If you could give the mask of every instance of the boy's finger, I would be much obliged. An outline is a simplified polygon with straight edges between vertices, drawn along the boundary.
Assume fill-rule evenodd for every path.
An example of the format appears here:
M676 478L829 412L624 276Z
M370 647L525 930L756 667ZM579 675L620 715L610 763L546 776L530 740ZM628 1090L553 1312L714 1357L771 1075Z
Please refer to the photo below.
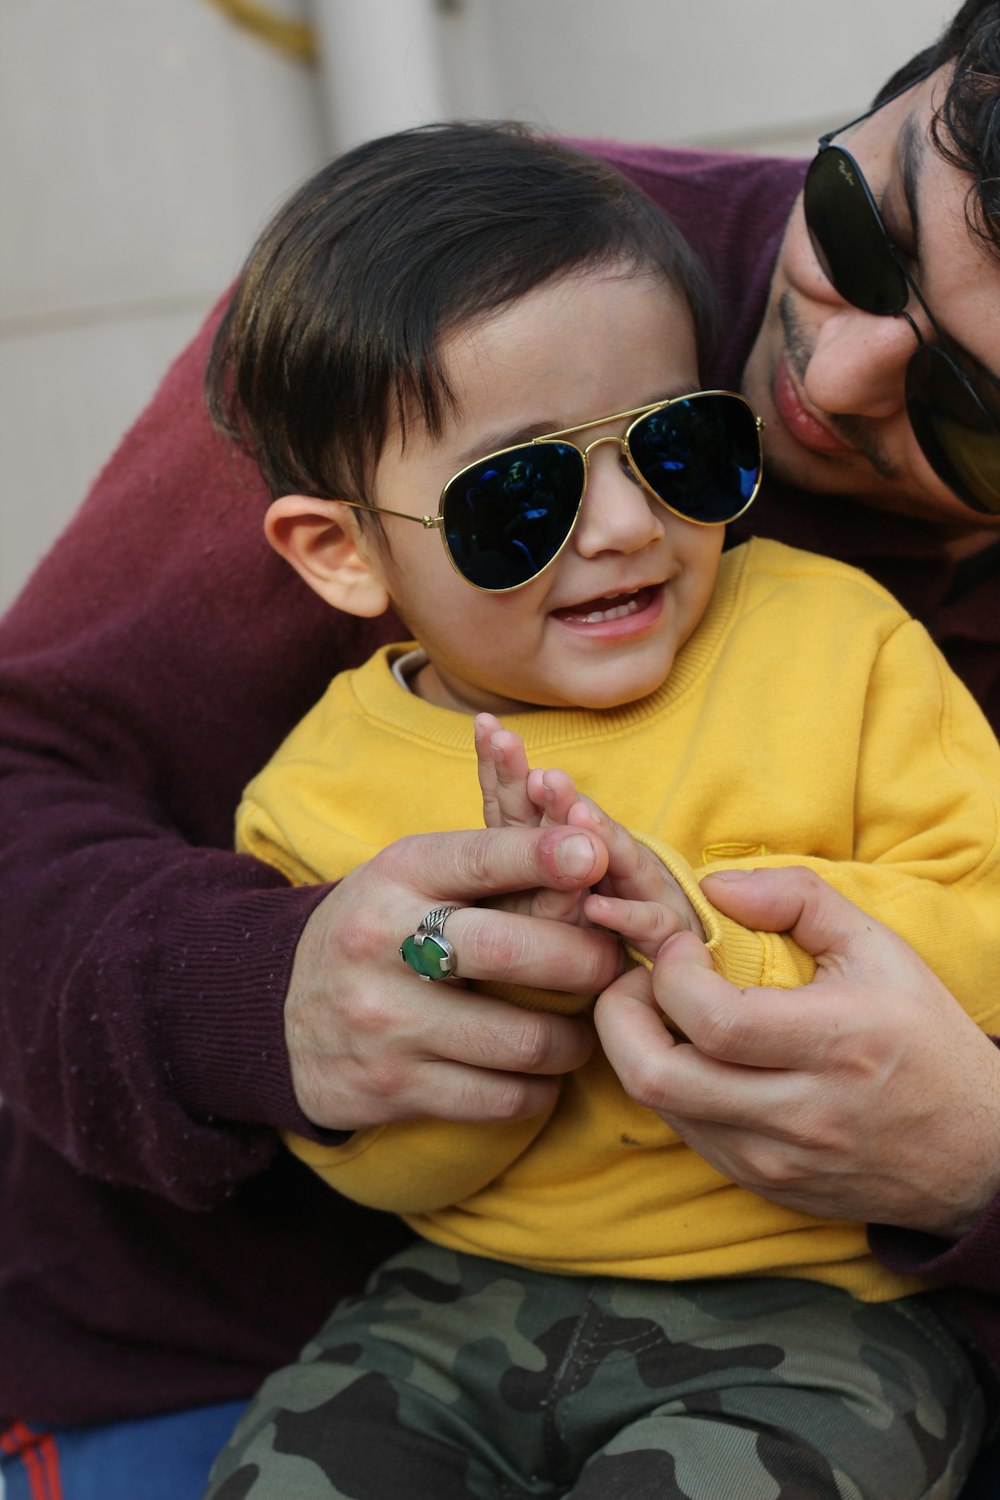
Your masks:
M489 748L493 758L494 766L497 805L502 823L508 826L534 827L538 825L540 818L538 810L528 795L527 784L529 769L526 752L520 736L501 727L489 735Z
M647 958L654 959L660 947L667 939L686 927L676 911L660 902L639 902L593 893L584 899L583 910L587 918L595 924L616 932Z
M503 822L497 795L496 767L490 744L490 735L499 722L490 715L480 714L474 719L474 738L478 777L482 798L484 825L490 828L501 827Z
M580 906L581 896L578 891L553 890L538 886L535 890L507 897L499 897L488 903L493 909L515 912L522 915L579 926L588 925L582 922Z
M608 882L614 887L614 894L624 899L642 902L664 901L678 889L676 882L657 858L624 828L589 798L581 796L567 815L567 821L573 826L591 829L605 844L608 850Z
M532 772L529 777L528 789L533 801L543 807L542 826L564 826L567 822L570 810L579 798L573 779L565 772L555 768L541 772Z

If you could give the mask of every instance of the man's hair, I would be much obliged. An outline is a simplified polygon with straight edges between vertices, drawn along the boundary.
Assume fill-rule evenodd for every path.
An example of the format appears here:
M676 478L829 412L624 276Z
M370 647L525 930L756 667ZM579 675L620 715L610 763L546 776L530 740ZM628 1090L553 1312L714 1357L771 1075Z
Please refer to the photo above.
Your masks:
M699 355L706 356L714 334L714 304L708 278L678 231L650 199L612 168L509 122L432 124L367 142L332 161L299 189L264 230L245 264L213 345L206 380L209 409L216 425L253 454L272 493L363 499L392 421L398 422L403 440L415 415L437 436L447 409L456 407L439 357L443 338L463 323L493 313L551 279L603 267L653 274L683 294L691 306Z
M972 177L965 213L970 228L996 258L1000 258L1000 3L996 0L965 0L936 42L916 55L888 81L878 96L879 100L947 64L955 65L945 96L932 121L932 138L941 156L951 165Z

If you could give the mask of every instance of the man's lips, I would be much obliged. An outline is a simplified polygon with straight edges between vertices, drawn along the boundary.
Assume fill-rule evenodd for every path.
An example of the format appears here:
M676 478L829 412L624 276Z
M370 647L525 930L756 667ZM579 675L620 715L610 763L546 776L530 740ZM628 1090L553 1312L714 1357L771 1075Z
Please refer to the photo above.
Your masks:
M842 454L853 450L805 408L789 372L784 355L779 361L773 381L773 396L779 417L793 438L806 448L819 454Z

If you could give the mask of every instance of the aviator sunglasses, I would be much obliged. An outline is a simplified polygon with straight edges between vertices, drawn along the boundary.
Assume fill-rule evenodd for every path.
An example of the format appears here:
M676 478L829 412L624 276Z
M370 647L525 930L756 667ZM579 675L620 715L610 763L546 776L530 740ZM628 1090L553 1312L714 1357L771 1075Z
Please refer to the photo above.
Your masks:
M413 515L357 501L342 501L353 508L400 517L439 531L451 564L477 590L500 593L523 587L541 574L555 560L573 533L585 493L591 450L605 443L615 443L635 480L674 515L699 525L720 525L735 519L751 504L760 486L762 470L761 423L748 403L736 393L709 391L689 394L573 426L494 452L464 467L442 487L436 515ZM589 429L632 418L624 436L600 437L583 449L566 439Z
M877 316L903 316L919 342L906 370L905 395L908 418L920 448L935 473L965 505L981 513L1000 514L1000 384L979 362L949 339L930 310L898 247L892 242L870 188L855 158L842 146L833 144L835 137L863 121L923 80L918 77L843 127L822 136L805 180L803 207L807 229L822 270L839 296L855 307ZM907 308L912 293L934 332L937 344L927 345Z

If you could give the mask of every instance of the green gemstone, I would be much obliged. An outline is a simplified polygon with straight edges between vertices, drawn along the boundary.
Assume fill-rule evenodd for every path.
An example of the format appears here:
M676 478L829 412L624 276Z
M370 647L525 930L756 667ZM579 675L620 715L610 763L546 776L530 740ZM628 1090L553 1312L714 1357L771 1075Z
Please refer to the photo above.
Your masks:
M422 943L418 943L414 934L405 939L400 949L401 956L411 969L421 977L430 980L438 980L446 977L450 970L449 950L441 941L430 935L424 937Z

